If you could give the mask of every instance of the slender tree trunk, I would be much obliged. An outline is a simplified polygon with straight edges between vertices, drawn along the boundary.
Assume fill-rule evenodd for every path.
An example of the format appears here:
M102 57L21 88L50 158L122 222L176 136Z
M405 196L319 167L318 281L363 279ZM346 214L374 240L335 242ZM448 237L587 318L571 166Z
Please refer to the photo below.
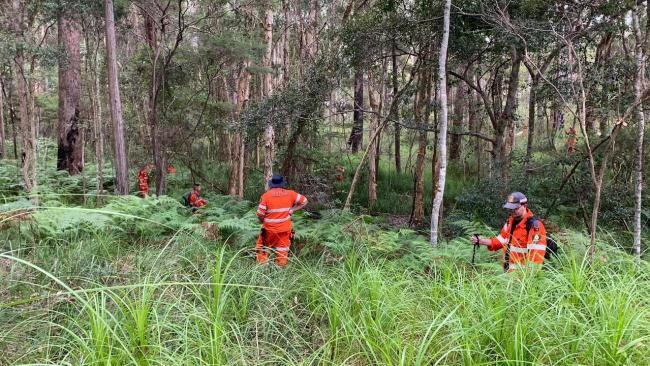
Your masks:
M354 99L353 126L348 143L350 145L352 153L357 153L362 146L363 138L363 126L364 112L363 114L364 102L363 71L359 65L355 71L354 82Z
M420 227L424 221L424 171L426 155L426 148L428 140L428 134L426 130L423 129L418 132L418 146L414 178L414 190L413 207L410 222L410 226L415 227Z
M93 78L94 85L93 118L94 126L93 130L95 143L95 157L97 168L96 177L97 205L100 205L103 199L103 182L104 148L104 139L102 111L100 75L99 50L99 45L101 41L98 36L97 43L97 48L94 57L94 69Z
M239 153L240 160L238 166L239 169L238 174L238 195L239 199L243 199L244 195L245 179L246 158L245 139L243 136L240 147L240 155Z
M371 142L369 148L368 166L369 164L368 191L368 205L371 210L375 206L377 199L377 158L376 160L378 140ZM373 87L370 82L372 79L369 75L369 98L370 106L373 112L373 113L370 131L374 133L380 129L380 122L381 96L376 87Z
M231 196L236 196L238 193L238 187L237 187L239 172L239 167L240 159L239 155L241 151L240 149L241 143L241 135L238 131L231 139L231 151L230 156L231 156L229 176L228 194Z
M284 27L282 35L282 80L285 86L289 81L290 77L289 72L289 40L290 2L287 0L282 0L283 15L284 21Z
M247 164L246 145L246 136L245 131L242 135L241 142L240 151L239 176L238 197L242 200L244 196L245 178L245 168ZM244 83L242 87L244 95L243 99L239 108L238 115L240 115L242 110L247 106L250 99L251 75L248 69L250 62L246 62L245 66L243 82Z
M33 125L30 119L29 106L29 98L26 78L25 65L25 58L22 48L17 49L13 59L14 72L18 97L18 105L22 143L21 160L21 170L25 191L30 194L36 193L36 182L29 176L32 171L32 165L36 166L35 155L35 144L34 131L32 131ZM15 20L13 24L14 33L17 40L24 41L23 16L23 12L20 0L11 0L11 6L12 14Z
M310 2L309 13L309 19L307 45L308 54L310 59L312 59L315 57L317 50L317 45L318 45L316 41L319 21L319 0L313 0Z
M480 98L477 93L473 90L469 89L467 96L468 104L467 102L468 112L468 128L470 132L478 134L480 131L479 113L480 103ZM481 162L480 157L480 138L476 136L474 144L474 153L476 160L477 167L476 168L477 174L476 172L477 179L481 180L480 179L480 166Z
M243 197L243 172L245 157L245 138L242 132L239 131L235 133L232 145L230 177L229 182L229 194ZM251 76L248 70L250 62L245 60L240 66L240 70L236 79L236 89L234 97L235 110L233 116L235 120L239 120L241 112L248 101L250 90L250 82Z
M410 225L414 227L420 227L424 221L424 170L426 158L426 149L428 142L428 109L430 93L430 84L431 76L429 67L425 67L420 75L414 110L415 121L419 129L418 134L418 146L415 170L414 179L414 184L413 207L410 220ZM428 52L426 52L424 57L428 57Z
M5 129L4 114L4 102L3 98L4 84L3 80L0 77L0 158L6 159Z
M395 115L390 117L395 119L394 126L394 139L395 165L397 174L401 174L401 127L398 116L399 112L399 108L397 108ZM392 77L393 97L394 99L398 92L398 75L397 54L397 50L396 39L393 37L392 44Z
M6 100L6 103L8 107L9 117L12 127L12 135L13 149L14 159L18 160L18 146L17 129L16 114L14 106L12 100L13 100L11 90L13 89L9 87L9 92L7 92L7 88L5 88L5 85L1 85L3 90L0 90L3 94Z
M81 59L80 48L81 30L78 24L69 13L63 12L58 16L58 40L59 48L62 53L59 62L59 96L58 127L58 143L57 170L66 170L72 175L78 174L83 171L83 140L81 136L80 111L81 89Z
M158 38L158 32L157 25L151 14L143 11L145 38L150 50L150 62L151 66L150 85L148 93L147 106L148 111L147 122L149 126L151 135L152 156L155 168L155 176L156 196L162 196L165 186L165 163L163 141L162 133L158 118L158 97L162 84L162 78L164 71L158 69L162 47L161 42ZM164 31L162 28L160 31L162 38L164 35ZM165 12L160 16L164 18Z
M28 99L24 71L23 73L24 59L21 51L18 52L14 59L17 88L19 111L20 126L22 141L22 150L21 154L22 158L22 176L25 189L28 193L32 192L33 184L30 178L30 169L32 157L30 151L32 142L30 138L30 126L28 110Z
M268 181L273 176L273 164L275 156L274 148L275 142L275 136L273 124L269 123L265 126L264 139L264 186L266 190ZM273 12L270 8L265 11L264 32L264 37L266 45L266 53L264 59L264 66L268 68L272 68L273 32ZM263 76L263 86L262 91L264 97L269 97L272 93L272 73L268 70Z
M382 63L381 79L380 86L380 94L379 115L381 116L383 112L385 103L386 105L387 87L386 83L387 77L387 68L388 64L386 58ZM380 131L375 144L376 149L375 156L375 166L378 172L380 166L381 154L381 147L382 131ZM378 119L376 128L379 128L380 122ZM382 50L383 53L383 47Z
M440 112L438 108L433 108L433 125L434 129L433 148L432 156L431 161L431 173L432 177L431 194L431 206L433 207L435 197L437 189L438 177L439 172L438 145L439 128L440 116ZM433 100L438 101L439 97L437 69L434 72L434 80L436 80L436 84L433 90Z
M463 131L464 118L466 106L467 91L465 83L459 83L456 88L456 93L453 102L453 132ZM461 135L455 134L451 136L449 152L449 158L454 161L460 159L461 147Z
M431 244L434 248L438 246L439 218L439 214L442 208L446 177L447 161L447 129L448 121L446 68L447 56L447 50L449 38L451 0L446 0L444 10L444 22L443 35L440 49L439 64L439 84L438 86L440 99L439 103L441 110L438 142L440 158L440 164L437 188L433 204L431 218L431 227L430 240Z
M635 85L635 97L637 105L636 112L638 121L637 129L638 133L636 151L635 182L635 199L634 222L634 231L633 250L635 255L640 257L642 252L641 243L641 236L642 228L641 217L643 197L642 190L643 192L644 143L645 121L645 114L643 110L642 96L645 82L646 62L645 48L647 40L648 34L643 37L641 33L639 21L640 5L637 4L633 12L633 26L636 40L635 53L636 72ZM647 9L650 13L650 4Z
M527 177L532 168L531 163L535 133L535 120L537 111L536 108L537 89L539 84L539 77L537 73L530 74L532 80L529 93L528 110L528 129L527 146L525 159L524 166L525 171L524 172Z
M595 187L594 200L591 218L591 240L589 254L590 262L592 262L595 256L596 246L596 240L597 224L602 191L603 181L606 169L607 163L613 154L615 147L616 138L620 129L620 125L616 125L613 130L610 140L610 145L609 150L605 152L605 156L603 157L599 171L598 176L594 176L594 189Z
M105 12L106 53L107 72L108 78L111 119L113 130L114 152L114 162L116 177L116 193L119 195L127 195L129 190L127 160L124 136L124 126L122 114L122 107L118 80L115 26L112 0L104 0Z
M514 130L519 87L519 71L521 67L522 58L520 51L513 47L512 48L512 65L508 83L508 93L502 115L505 129L504 132L505 143L500 153L499 159L502 167L501 176L509 182L509 174L511 162L510 156L514 146Z
M37 156L38 129L36 121L36 113L35 98L37 90L37 81L29 77L28 86L28 90L27 94L29 103L28 106L29 141L29 152L31 155L30 174L32 182L32 193L36 193L32 197L33 202L37 202L38 198L37 193L37 178L38 154ZM35 67L34 59L32 58L29 75L34 75Z

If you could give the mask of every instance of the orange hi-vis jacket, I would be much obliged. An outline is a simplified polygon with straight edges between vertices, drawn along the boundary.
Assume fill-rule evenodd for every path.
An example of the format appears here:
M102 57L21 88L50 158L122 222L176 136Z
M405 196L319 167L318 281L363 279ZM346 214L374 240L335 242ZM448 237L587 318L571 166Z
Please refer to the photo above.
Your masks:
M513 229L514 217L510 216L498 236L491 238L491 242L488 248L490 251L503 250L504 269L508 272L512 272L518 269L523 269L529 264L543 264L546 247L546 231L544 225L540 220L536 220L534 225L531 225L530 230L527 230L526 226L529 219L533 218L533 213L528 209L522 218Z
M205 206L207 203L204 198L203 198L198 194L196 192L192 191L189 196L188 199L188 203L189 203L191 207L199 208Z
M257 212L257 216L263 220L263 228L271 232L288 232L292 230L291 214L295 211L300 209L308 203L306 197L292 190L281 188L273 188L265 192L261 197Z
M140 192L148 193L148 187L149 177L147 172L143 169L141 169L138 173L138 188Z

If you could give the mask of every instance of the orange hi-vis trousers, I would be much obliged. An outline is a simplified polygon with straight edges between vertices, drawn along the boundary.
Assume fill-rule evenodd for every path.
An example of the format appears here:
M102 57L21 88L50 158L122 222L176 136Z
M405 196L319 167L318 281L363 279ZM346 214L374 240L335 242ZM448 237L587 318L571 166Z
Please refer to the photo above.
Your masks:
M257 262L261 264L267 263L269 254L269 251L275 252L275 263L279 266L286 266L288 263L288 255L290 247L292 233L291 231L279 232L274 232L262 229L258 237L256 245L256 252Z

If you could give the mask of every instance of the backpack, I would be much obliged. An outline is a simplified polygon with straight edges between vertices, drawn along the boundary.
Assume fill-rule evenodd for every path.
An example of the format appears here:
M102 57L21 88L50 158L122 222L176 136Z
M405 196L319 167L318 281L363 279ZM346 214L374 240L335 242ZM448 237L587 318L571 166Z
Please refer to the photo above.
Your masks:
M559 246L556 241L552 238L546 234L546 239L547 243L546 244L545 259L551 259L557 257L559 254ZM526 225L526 230L529 234L530 229L534 227L538 229L540 220L535 215L527 220Z
M189 198L192 192L188 192L188 193L183 196L182 195L181 202L185 207L190 207Z

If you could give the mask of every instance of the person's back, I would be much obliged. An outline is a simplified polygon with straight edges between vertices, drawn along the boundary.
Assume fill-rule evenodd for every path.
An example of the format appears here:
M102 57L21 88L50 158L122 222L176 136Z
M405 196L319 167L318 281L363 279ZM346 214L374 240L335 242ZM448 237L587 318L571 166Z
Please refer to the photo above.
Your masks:
M149 186L148 188L149 180L149 165L147 165L139 170L137 178L138 180L138 188L139 194L142 198L146 198L148 195Z
M263 212L264 214L263 226L266 230L274 232L282 232L291 231L292 227L291 216L292 208L299 203L303 203L304 197L298 193L292 190L281 188L273 188L262 194L260 202L262 207L258 207L258 213Z
M257 211L258 218L263 225L256 245L257 259L258 263L266 263L268 259L268 254L267 249L272 249L277 253L276 258L276 264L283 266L287 264L287 257L291 242L292 230L292 225L291 216L293 212L302 208L307 204L307 199L302 195L294 191L285 188L286 183L281 176L274 176L268 183L269 190L261 196Z

